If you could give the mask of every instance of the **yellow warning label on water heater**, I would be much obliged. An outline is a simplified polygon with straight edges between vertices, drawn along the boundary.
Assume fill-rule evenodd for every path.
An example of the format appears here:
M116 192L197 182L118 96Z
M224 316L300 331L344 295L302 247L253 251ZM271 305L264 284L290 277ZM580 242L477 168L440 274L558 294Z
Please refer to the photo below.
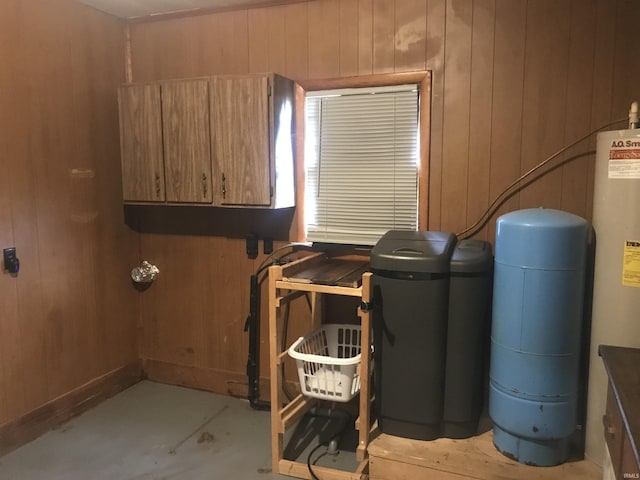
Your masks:
M623 264L622 281L623 285L627 286L640 287L640 241L625 241Z

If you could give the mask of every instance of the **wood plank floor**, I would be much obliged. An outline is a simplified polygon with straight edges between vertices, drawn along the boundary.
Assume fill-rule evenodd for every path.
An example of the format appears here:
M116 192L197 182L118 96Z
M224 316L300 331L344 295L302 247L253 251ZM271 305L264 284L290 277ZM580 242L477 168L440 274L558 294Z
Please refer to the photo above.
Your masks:
M466 440L440 439L429 442L402 438L381 434L371 442L368 449L370 456L370 480L461 480L466 479L493 480L602 480L602 469L591 462L585 460L566 463L556 467L534 467L521 464L506 457L497 451L493 444L491 430Z

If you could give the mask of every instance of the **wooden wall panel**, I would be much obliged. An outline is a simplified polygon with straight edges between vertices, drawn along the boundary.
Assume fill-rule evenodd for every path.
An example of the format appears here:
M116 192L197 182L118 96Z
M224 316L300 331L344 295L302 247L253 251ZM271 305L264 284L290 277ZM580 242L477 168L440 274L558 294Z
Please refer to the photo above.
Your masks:
M562 147L567 81L567 68L569 60L570 14L570 2L559 2L548 0L527 3L527 12L523 104L522 140L521 151L521 175ZM562 176L562 170L555 170L520 193L520 208L531 206L560 207Z
M27 286L30 292L19 298L19 304L32 305L27 315L29 322L25 326L27 357L31 359L31 371L45 371L47 367L51 370L40 396L31 398L34 404L27 399L30 409L44 402L47 392L56 397L70 390L76 380L75 360L79 358L80 311L84 306L84 295L73 301L78 291L78 276L86 272L68 268L67 262L77 251L79 238L70 231L74 226L67 220L68 206L67 189L54 187L69 183L69 171L67 161L73 154L73 142L69 141L73 133L74 121L68 121L32 127L29 142L29 168L23 173L28 184L18 198L30 197L33 204L31 213L22 217L25 221L23 228L27 228L24 240L17 239L17 243L23 243L27 238L35 243L39 269L30 280L41 282L41 289L32 284ZM28 117L31 122L36 118L55 118L58 114L63 118L73 119L72 75L68 77L49 75L56 68L63 72L71 72L71 57L58 57L69 45L65 32L73 25L68 25L64 14L70 13L61 8L50 12L40 9L33 9L24 16L23 29L31 23L39 25L42 36L25 35L22 45L29 52L35 52L44 47L43 57L39 62L26 62L26 77L33 80L31 95L35 95L34 101L30 103ZM42 78L48 78L49 88L59 94L51 95L37 90ZM33 306L39 293L42 311L38 312ZM28 196L29 191L48 192L44 195ZM58 160L58 168L51 168L52 159ZM49 331L47 336L43 330L45 323ZM59 273L66 270L66 276L58 277ZM42 45L42 38L48 38L46 44ZM48 242L44 239L56 239L56 242Z
M491 127L491 156L489 197L493 200L510 184L519 177L521 160L521 146L523 115L523 96L526 26L526 1L496 0L494 43L494 49ZM496 215L517 209L519 205L517 195L505 202ZM488 238L493 239L496 231L492 221L488 225Z
M157 351L163 351L163 358L172 363L187 365L196 365L196 357L203 354L200 332L203 315L203 307L208 296L215 296L215 292L208 293L201 290L207 270L198 266L207 263L208 257L202 258L201 253L208 251L201 243L206 237L176 237L169 235L147 235L142 237L141 248L145 257L158 264L161 274L151 288L144 292L144 313L152 328L153 335L146 337L143 346L151 358L157 358ZM164 297L171 301L163 301ZM166 319L172 319L170 324Z
M596 27L593 35L595 43L594 62L592 75L593 93L591 101L590 130L594 130L620 116L620 112L613 113L612 107L613 75L615 60L613 53L615 48L616 32L616 0L596 0ZM587 218L591 217L593 209L594 161L589 161L587 172ZM589 142L591 151L596 148L596 141L594 136Z
M308 47L309 43L309 28L308 3L302 3L300 4L288 5L284 7L285 29L285 68L284 75L294 79L308 79L309 63Z
M612 106L615 117L624 117L628 112L630 103L635 100L640 101L640 96L637 79L640 74L640 64L637 51L630 44L637 28L637 21L640 16L640 3L629 0L617 0L616 5L616 38L613 77L613 97ZM623 122L622 127L627 127ZM610 8L614 7L610 2Z
M198 39L198 41L204 41L204 45L215 45L214 56L218 65L217 73L246 73L248 70L248 34L247 11L240 11L238 12L228 12L216 16L216 23L212 28L208 29L210 38ZM199 58L200 66L207 63L203 58ZM236 38L235 42L229 42L225 40L229 38ZM206 18L201 19L206 25ZM200 27L195 31L201 31Z
M495 17L495 0L473 1L473 20L471 46L471 75L469 126L468 168L466 225L470 226L481 216L488 206L490 201L489 194L490 182L492 123L492 95ZM487 229L483 229L475 238L488 240Z
M358 0L358 75L369 75L373 73L373 0Z
M312 2L308 4L307 18L312 19L308 24L308 72L309 78L332 78L340 76L340 0L326 0L322 2Z
M261 73L271 71L284 74L285 68L284 8L280 7L267 9L253 9L248 12L249 16L248 22L249 42L248 46L249 52L249 71L252 73Z
M441 217L443 132L444 98L445 44L446 0L427 0L427 33L426 61L427 69L432 72L431 107L431 134L429 158L429 186L428 223L431 230L438 230L442 229Z
M359 32L358 25L358 11L359 5L357 1L349 0L340 0L339 23L340 21L339 44L339 76L343 77L358 76L358 36Z
M136 81L157 78L172 78L204 76L216 73L244 73L248 72L249 54L248 11L218 13L212 16L203 16L187 17L150 24L151 30L141 30L132 27L132 54L133 76ZM163 58L149 57L145 54L147 48L162 48L164 52ZM233 43L227 40L234 38Z
M394 71L399 72L417 70L424 70L426 65L426 27L427 3L423 0L409 0L405 1L396 2L395 25L394 34L395 32L394 46L395 50L394 59Z
M261 9L253 9L248 12L248 61L250 73L259 73L269 71L269 27L268 14L269 10Z
M633 76L624 76L633 51L627 36L614 39L618 27L633 32L629 25L638 20L637 5L627 0L612 2L601 0L477 0L318 0L228 13L131 25L134 81L220 73L222 69L234 72L272 70L302 81L313 78L407 71L426 68L432 71L431 124L428 210L430 230L456 231L473 223L502 191L530 167L600 122L626 113L620 110L633 94ZM195 359L195 367L244 373L246 337L240 326L248 312L247 291L248 275L258 262L245 259L243 239L217 237L193 239L175 232L173 237L142 234L143 251L159 264L176 265L166 257L185 248L189 255L208 260L199 263L188 260L194 279L182 278L183 284L200 292L202 306L187 308L201 319L189 324L197 333L170 333L181 326L169 287L160 294L145 292L143 355L153 354L157 361L174 360L175 348L186 340L206 342L204 357ZM558 169L503 203L497 214L520 208L539 206L558 207L589 217L591 210L592 156ZM492 240L495 232L495 214L477 237ZM297 236L297 214L291 217L291 237ZM162 346L152 347L153 335L165 335ZM236 24L223 35L216 33L228 21ZM154 313L162 317L163 327L153 324ZM237 48L235 56L215 53ZM224 249L225 258L215 256Z
M373 73L376 74L390 73L394 71L395 37L395 0L374 0L373 5Z
M468 142L470 125L469 119L470 113L472 31L473 13L473 4L465 0L456 0L447 2L446 20L445 55L444 90L443 148L442 159L442 184L451 186L441 193L441 223L456 232L465 228L468 197L468 168L469 146Z
M3 66L2 86L0 90L2 113L0 120L0 144L3 148L3 172L13 172L6 176L6 186L2 192L5 213L0 228L5 243L2 248L13 246L17 247L17 255L22 263L20 277L12 278L3 269L2 276L3 297L0 301L8 310L3 309L1 318L3 359L4 381L0 396L4 396L5 416L0 421L11 419L24 412L23 405L28 409L34 407L46 397L47 384L45 379L28 386L23 379L24 372L40 371L38 366L44 357L43 338L39 326L43 317L37 310L41 305L41 295L36 283L40 276L39 270L35 200L29 193L35 190L31 161L14 171L14 161L26 152L30 147L26 132L30 131L27 115L11 117L8 113L17 111L19 99L28 95L29 86L19 79L26 77L26 68L21 60L19 51L8 51L13 42L24 42L22 35L18 36L20 29L3 29L3 34L8 36L2 43L3 63L17 69L13 71ZM2 16L16 28L23 20L14 5L3 5ZM35 263L26 269L25 258L34 258ZM28 335L30 326L35 329L35 338ZM34 289L30 301L26 297L30 288ZM15 203L15 198L24 198L24 202ZM30 353L34 354L35 358L29 358Z
M287 53L285 35L285 7L276 7L268 10L268 17L267 17L269 36L269 56L268 71L285 74L286 69L286 63Z
M137 236L124 225L121 204L117 116L115 89L123 79L123 25L109 16L67 0L54 3L41 0L8 0L0 5L0 56L4 62L0 76L0 149L4 174L0 204L0 227L2 247L15 246L21 261L20 274L14 278L1 271L0 360L0 425L6 424L100 376L136 360L137 294L130 285L129 272L138 260Z
M571 18L568 69L566 93L564 132L563 144L572 143L589 131L591 119L591 104L583 99L592 99L595 37L583 35L584 31L596 31L596 3L572 1L570 14ZM593 181L592 177L585 174L593 163L591 155L571 162L562 167L562 183L560 209L572 212L585 218L591 218L588 209L588 199ZM568 151L563 157L568 158L589 150L590 143L587 139Z

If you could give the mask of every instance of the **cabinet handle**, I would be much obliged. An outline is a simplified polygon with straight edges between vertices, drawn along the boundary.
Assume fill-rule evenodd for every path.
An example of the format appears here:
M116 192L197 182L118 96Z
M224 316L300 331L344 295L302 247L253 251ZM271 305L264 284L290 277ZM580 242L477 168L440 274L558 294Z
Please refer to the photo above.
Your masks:
M208 189L207 184L207 176L204 172L202 175L202 184L203 194L203 198L206 198L207 196Z
M159 199L160 198L161 190L160 181L160 177L158 173L156 173L155 176L155 185L156 195Z
M222 177L222 195L223 199L226 198L226 178L223 172Z
M605 430L606 435L613 437L614 437L617 432L617 429L613 425L611 420L609 416L605 414L602 419Z

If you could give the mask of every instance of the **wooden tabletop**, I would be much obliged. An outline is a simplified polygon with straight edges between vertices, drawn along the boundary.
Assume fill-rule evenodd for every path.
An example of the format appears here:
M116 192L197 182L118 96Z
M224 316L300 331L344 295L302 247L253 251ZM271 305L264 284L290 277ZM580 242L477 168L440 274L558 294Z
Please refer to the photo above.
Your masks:
M356 288L361 284L362 274L369 270L369 265L368 260L359 260L334 258L328 259L319 264L290 276L283 276L283 280L296 283L305 283L323 285L333 285Z
M640 443L640 349L603 345L599 345L599 353L603 360L613 392L619 407L625 427L629 433L632 449L636 461L640 466L640 457L639 453Z

